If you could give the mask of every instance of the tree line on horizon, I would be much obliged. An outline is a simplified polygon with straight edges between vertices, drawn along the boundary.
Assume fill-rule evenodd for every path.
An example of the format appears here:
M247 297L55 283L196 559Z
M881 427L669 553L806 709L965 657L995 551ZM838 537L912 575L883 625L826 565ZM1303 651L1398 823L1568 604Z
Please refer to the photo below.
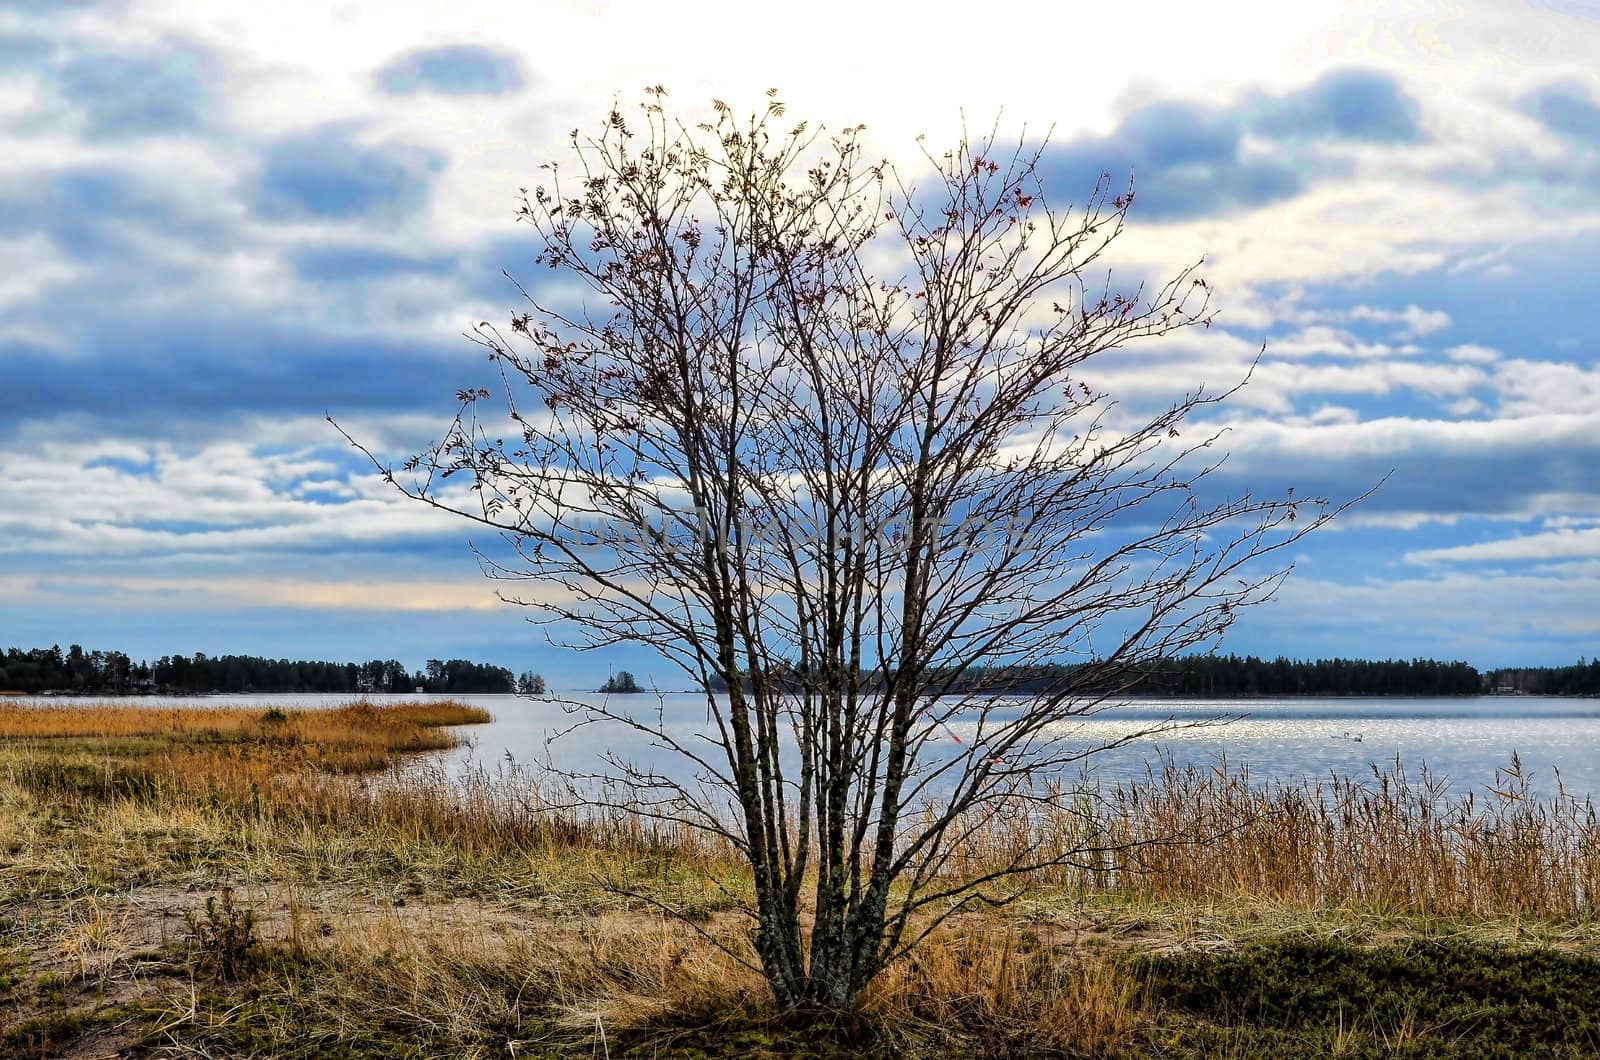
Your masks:
M1560 695L1600 695L1600 657L1586 661L1580 659L1579 664L1562 667L1522 668L1503 668L1490 672L1488 682L1490 689L1527 694Z
M1472 695L1497 692L1556 695L1600 695L1600 659L1563 667L1523 667L1481 671L1467 662L1424 659L1367 660L1338 658L1314 660L1231 655L1186 656L1153 661L1106 692L1121 694L1202 698L1246 698L1260 696L1425 696ZM934 676L933 682L949 693L1042 694L1065 683L1083 663L1056 663L1018 667L975 667ZM714 678L707 684L711 691L726 691L726 683Z
M135 661L122 651L87 651L74 643L64 653L59 645L29 650L13 647L0 654L0 691L126 694L135 693L374 693L422 691L440 693L507 693L544 694L544 678L530 671L516 676L507 668L460 659L428 661L424 668L413 672L397 660L372 660L360 663L276 659L247 655L166 655L151 662Z
M546 694L547 686L541 674L463 660L429 660L424 668L413 672L396 659L356 663L287 660L245 655L167 655L147 664L119 651L86 651L76 644L64 651L58 646L36 649L7 648L0 656L0 691L126 694L130 693L287 692L348 693L425 692ZM1150 665L1119 693L1195 698L1312 695L1468 695L1497 692L1539 695L1600 695L1600 657L1568 666L1500 668L1482 671L1462 661L1327 659L1311 661L1233 655L1168 658ZM949 692L1039 693L1061 682L1079 664L1050 664L1020 668L978 668L947 676ZM637 691L632 673L615 675L599 692ZM713 691L726 691L725 683L713 679L707 686Z

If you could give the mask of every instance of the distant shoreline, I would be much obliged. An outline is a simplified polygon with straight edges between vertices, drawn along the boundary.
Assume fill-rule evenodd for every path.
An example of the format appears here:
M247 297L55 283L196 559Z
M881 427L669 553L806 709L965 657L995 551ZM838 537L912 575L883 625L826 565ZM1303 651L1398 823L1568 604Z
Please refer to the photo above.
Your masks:
M553 690L541 696L502 691L454 692L375 691L271 690L217 690L203 691L177 691L43 690L35 692L0 690L0 698L53 699L189 699L216 696L251 696L291 698L299 696L348 697L401 697L417 695L454 696L501 696L526 699L559 699L566 696L623 695L647 698L654 695L702 695L702 689L642 690L626 693L591 690ZM1155 702L1173 701L1336 700L1402 700L1541 699L1600 699L1600 693L1520 692L1431 693L1425 692L1317 692L1243 692L1220 694L1126 692L1105 696L1106 701ZM1036 692L995 690L978 692L952 692L936 698L1031 698ZM727 695L724 690L712 694Z

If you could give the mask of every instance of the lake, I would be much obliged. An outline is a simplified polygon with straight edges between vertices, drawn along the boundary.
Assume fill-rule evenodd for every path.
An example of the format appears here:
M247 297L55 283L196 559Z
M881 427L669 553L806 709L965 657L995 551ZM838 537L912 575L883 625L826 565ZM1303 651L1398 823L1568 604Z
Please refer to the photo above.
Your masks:
M1294 779L1363 774L1400 756L1410 769L1426 763L1435 774L1450 777L1457 789L1487 785L1516 752L1539 790L1553 791L1555 770L1571 793L1600 795L1600 698L1507 697L1447 698L1271 698L1228 700L1133 700L1076 722L1069 738L1084 744L1104 742L1164 720L1197 721L1227 715L1243 715L1225 724L1173 731L1094 756L1089 776L1107 784L1144 774L1146 765L1169 753L1177 762L1210 765L1225 756L1231 766L1247 766L1254 779ZM426 696L374 696L379 702L455 698L489 709L493 722L461 729L469 744L437 756L448 770L473 762L493 769L508 758L530 765L546 756L563 768L594 771L607 751L682 777L672 758L616 725L583 726L547 744L546 739L575 720L554 702L507 695ZM196 697L101 697L94 701L188 707L248 705L284 707L334 705L354 697L339 695L227 695ZM662 709L671 732L684 737L704 728L707 703L699 693L634 696L639 710ZM597 703L604 697L567 692L568 699ZM88 700L25 700L29 702L77 703Z

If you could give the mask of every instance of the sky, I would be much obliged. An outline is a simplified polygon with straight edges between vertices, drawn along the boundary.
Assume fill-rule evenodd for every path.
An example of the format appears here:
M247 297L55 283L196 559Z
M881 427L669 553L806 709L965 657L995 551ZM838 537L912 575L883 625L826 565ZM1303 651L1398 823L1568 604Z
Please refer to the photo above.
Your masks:
M480 576L465 528L396 495L324 420L331 416L380 454L402 457L445 429L459 388L481 382L487 364L463 331L516 309L510 274L531 279L534 245L513 219L517 190L565 152L566 134L658 82L683 114L707 113L712 97L752 110L777 86L793 115L834 129L865 122L869 147L917 176L917 137L951 146L967 121L1043 140L1045 174L1068 202L1104 171L1135 174L1139 192L1116 263L1131 275L1169 273L1202 256L1220 315L1210 330L1105 355L1095 380L1130 403L1192 380L1232 380L1266 347L1251 383L1227 408L1227 483L1343 499L1388 481L1334 527L1304 541L1278 600L1243 617L1224 649L1270 655L1463 658L1480 666L1568 663L1600 652L1600 84L1600 0L1487 0L1483 2L1010 4L482 3L0 1L0 647L79 643L145 657L197 651L331 659L463 657L542 672L558 686L583 687L624 666L673 685L665 666L638 651L579 656L554 648Z

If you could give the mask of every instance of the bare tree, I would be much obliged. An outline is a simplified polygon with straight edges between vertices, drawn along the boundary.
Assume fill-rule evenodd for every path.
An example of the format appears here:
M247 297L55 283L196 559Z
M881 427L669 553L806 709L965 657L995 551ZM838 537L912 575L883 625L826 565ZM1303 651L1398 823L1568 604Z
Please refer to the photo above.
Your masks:
M876 973L952 911L1008 897L1017 878L1083 854L1028 845L970 871L955 864L966 840L1023 799L1048 797L1036 784L1105 745L1073 736L1069 724L1124 689L1149 662L1212 645L1241 608L1267 599L1287 569L1249 570L1332 516L1325 502L1224 495L1206 480L1218 463L1215 430L1180 437L1185 421L1228 394L1199 388L1137 418L1089 383L1086 362L1128 343L1210 323L1209 288L1192 266L1157 288L1116 289L1097 263L1122 230L1133 195L1104 177L1078 209L1050 205L1041 173L1045 147L984 136L926 160L930 174L918 188L864 157L857 128L827 136L785 123L780 102L745 120L717 102L713 121L691 126L670 117L656 88L633 114L614 109L595 136L571 136L576 170L547 166L544 186L523 193L520 215L543 239L537 265L552 277L519 287L526 301L504 330L484 323L473 333L500 369L505 392L469 391L447 436L390 477L411 496L501 531L516 553L490 559L494 576L537 580L534 620L578 648L648 644L707 688L705 731L684 739L634 698L588 709L640 732L693 763L693 783L624 768L638 807L721 834L748 857L754 883L755 953L779 1003L796 1008L849 1007ZM1035 693L1022 702L995 697L1026 677Z

